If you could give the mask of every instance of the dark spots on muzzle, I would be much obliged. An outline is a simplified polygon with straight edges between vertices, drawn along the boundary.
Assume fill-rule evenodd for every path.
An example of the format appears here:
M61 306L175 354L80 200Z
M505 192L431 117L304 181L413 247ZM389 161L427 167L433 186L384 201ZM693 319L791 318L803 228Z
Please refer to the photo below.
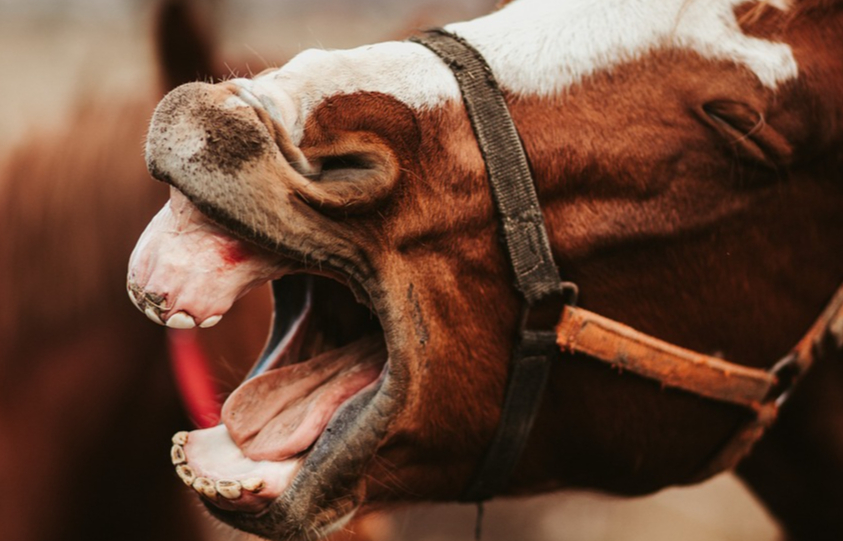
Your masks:
M190 83L174 89L159 104L153 116L148 135L147 160L150 171L156 178L169 182L173 173L179 172L183 173L220 172L227 176L234 176L246 165L264 157L274 144L268 132L250 107L227 107L223 105L226 96L212 85L201 83Z
M206 107L196 112L197 120L204 131L205 143L203 150L191 157L190 161L208 169L216 169L226 174L233 175L247 163L262 158L268 150L271 142L264 128L254 117L249 109L250 118L244 113L248 110L221 110L215 107Z

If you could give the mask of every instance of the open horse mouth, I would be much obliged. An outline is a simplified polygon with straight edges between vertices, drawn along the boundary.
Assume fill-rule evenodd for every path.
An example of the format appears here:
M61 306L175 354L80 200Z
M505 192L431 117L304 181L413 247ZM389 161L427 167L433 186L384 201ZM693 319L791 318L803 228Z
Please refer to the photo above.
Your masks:
M321 536L342 525L360 504L360 470L371 457L385 427L384 399L378 407L371 407L386 377L388 362L387 344L380 321L363 288L341 272L279 255L237 238L207 217L177 188L171 187L171 200L149 224L130 259L127 289L132 302L153 321L174 328L208 327L217 324L236 300L252 289L272 280L275 312L269 341L248 379L224 403L220 426L175 434L170 456L180 478L202 496L214 514L247 530L275 538L296 538L291 533L278 531L279 525L262 517L280 512L293 523L306 520Z
M387 360L386 346L377 318L364 306L355 302L348 289L330 279L304 274L286 276L273 282L275 313L270 341L248 379L227 398L219 426L174 436L171 457L181 479L220 509L260 513L287 489L317 440L326 430L330 433L329 423L348 401L377 386Z

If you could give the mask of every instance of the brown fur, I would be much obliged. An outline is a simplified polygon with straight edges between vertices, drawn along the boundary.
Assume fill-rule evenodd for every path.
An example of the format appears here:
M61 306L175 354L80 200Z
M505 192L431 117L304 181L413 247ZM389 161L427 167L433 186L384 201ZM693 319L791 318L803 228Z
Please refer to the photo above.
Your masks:
M843 60L843 17L836 2L805 2L790 17L770 9L742 13L745 32L790 43L800 67L800 77L772 93L747 68L728 62L707 60L691 52L663 50L590 77L563 94L549 98L509 98L511 111L529 156L557 262L564 277L580 284L582 306L671 342L751 366L770 367L800 338L843 279L843 191L838 174L843 160ZM299 497L270 518L253 520L252 527L317 526L334 519L363 494L374 505L400 500L453 499L465 488L496 427L520 305L498 237L498 226L480 155L461 102L416 115L393 98L373 92L326 99L308 118L300 151L317 163L333 151L344 156L380 151L383 162L399 165L352 172L364 213L320 207L320 201L345 198L342 185L305 178L287 164L270 160L243 171L228 200L218 195L221 182L231 181L217 169L190 172L174 182L223 224L270 248L343 276L367 290L386 330L391 359L388 398L378 394L357 432L344 443L364 450L335 459L322 470L293 487ZM674 390L575 356L555 365L536 428L508 492L519 494L574 486L639 495L691 480L749 414L744 410ZM843 406L827 380L812 376L782 415L783 421L740 469L797 539L840 538L843 526L833 511L843 503L843 455L825 450L839 446L833 434ZM203 88L203 106L212 107L229 90ZM829 379L840 380L839 368L828 359L815 369ZM311 182L324 197L302 197L301 184ZM763 468L793 458L777 472ZM154 153L166 159L164 139ZM383 405L396 416L383 422ZM807 441L794 452L793 440Z
M597 75L555 100L519 100L510 104L534 169L561 274L580 284L584 306L676 343L755 366L769 366L794 345L843 278L843 226L837 218L843 205L843 189L834 173L841 166L840 122L840 19L824 19L821 32L809 21L766 17L748 31L766 35L772 32L794 45L802 71L800 81L773 97L741 69L677 53L654 54L643 63L621 67L609 75ZM441 427L471 426L474 434L491 434L494 411L476 412L471 404L484 403L482 392L502 388L504 374L498 367L495 384L487 381L481 355L461 344L498 349L492 357L506 358L514 308L511 292L486 286L472 301L460 301L466 289L482 284L490 269L500 269L500 256L480 251L483 264L470 269L472 248L461 248L485 223L485 246L491 246L489 202L468 203L455 198L458 189L484 194L478 160L471 141L454 150L434 148L413 157L420 164L407 178L425 178L402 196L400 219L383 221L386 232L422 228L423 251L396 273L404 284L411 275L417 296L432 292L422 306L429 328L438 320L450 343L442 346L441 364L413 363L408 407L414 419L400 418L392 440L382 450L391 471L380 473L413 488L414 497L453 495L461 486L439 487L424 466L439 456L448 462L443 478L463 478L472 469L459 460L471 447L465 435L440 435ZM620 376L595 363L576 359L557 367L528 453L512 489L573 485L637 494L691 478L744 417L741 411L676 392L662 391L657 384L629 375ZM786 139L794 154L785 161L775 153L754 158L738 151L740 142L726 137L700 118L702 104L728 97L762 114L770 137ZM832 504L795 504L787 486L772 486L757 473L751 477L769 502L788 501L793 507L776 506L787 528L804 539L833 538L841 532ZM813 493L840 503L841 456L820 451L825 478L818 469L797 482L800 498ZM423 134L455 133L458 141L470 141L461 112L421 120ZM475 321L490 323L488 315L471 315L480 299L493 302L503 318L492 333L476 326ZM810 411L804 406L789 410L833 420L842 413L827 392L822 402L838 413ZM810 470L819 457L810 452L824 447L818 442L800 448L805 455L792 463ZM451 366L473 366L471 381L451 373ZM436 440L449 442L445 454L430 452ZM446 167L442 173L424 160L432 154ZM829 509L807 521L806 508ZM457 166L473 154L471 174ZM409 258L379 246L387 259ZM473 397L444 411L456 396ZM834 370L830 360L817 371ZM741 470L753 470L754 456ZM424 356L436 360L428 344ZM434 299L447 299L447 311ZM466 232L456 240L448 231ZM833 433L834 422L820 432ZM436 201L434 209L421 201ZM448 181L458 177L460 188Z
M843 371L839 355L815 366L794 394L775 425L749 458L739 465L738 472L786 528L793 539L836 539L843 530L843 523L837 510L843 505L843 458L840 426L843 412L840 389L843 382ZM776 17L762 18L747 31L764 36L783 34L793 43L801 69L800 77L804 85L794 87L788 99L781 104L780 122L791 132L795 133L803 152L798 174L792 179L805 182L812 178L832 188L841 189L839 170L843 164L843 133L839 130L843 119L843 64L841 58L843 27L843 4L838 1L817 0L797 3L797 12L786 20L784 29ZM833 246L839 235L829 241L824 235L840 226L839 211L821 223L822 229L794 239L799 230L795 227L783 235L818 250L825 245ZM804 292L812 284L820 270L830 266L824 259L803 254L802 273L793 279ZM813 219L806 206L804 222ZM831 258L839 258L840 250L836 248ZM801 120L795 111L803 112Z

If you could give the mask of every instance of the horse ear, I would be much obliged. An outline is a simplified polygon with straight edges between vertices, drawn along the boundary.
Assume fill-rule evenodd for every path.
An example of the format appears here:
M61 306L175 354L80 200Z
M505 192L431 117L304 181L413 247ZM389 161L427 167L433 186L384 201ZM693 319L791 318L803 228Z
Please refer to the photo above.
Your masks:
M216 63L216 37L210 22L211 16L209 8L201 9L196 0L163 0L157 5L154 21L154 40L160 83L165 93L179 85L190 82L212 79L221 77Z

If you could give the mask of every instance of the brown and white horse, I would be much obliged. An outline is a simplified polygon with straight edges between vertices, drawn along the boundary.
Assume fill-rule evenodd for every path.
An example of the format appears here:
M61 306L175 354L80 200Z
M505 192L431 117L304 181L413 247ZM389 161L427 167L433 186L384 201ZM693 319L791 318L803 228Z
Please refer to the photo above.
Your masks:
M347 51L306 51L280 69L215 85L191 84L172 91L155 110L147 145L148 166L154 177L172 184L170 201L145 231L131 259L128 292L150 319L178 328L214 326L244 291L275 279L276 323L264 370L228 398L220 427L175 436L172 458L182 479L202 495L212 512L236 526L276 539L308 539L335 531L359 510L397 501L457 499L468 484L496 429L521 305L504 252L483 162L451 71L439 58L415 42L390 42ZM750 1L732 0L575 1L515 0L488 16L446 27L482 52L504 91L534 176L555 260L563 277L579 284L581 305L678 345L757 367L769 367L797 342L843 279L843 129L843 3L837 0ZM689 481L745 420L747 412L573 355L554 365L534 430L506 495L582 487L635 496ZM838 539L843 533L843 436L840 359L824 358L804 379L768 435L737 469L796 539Z

